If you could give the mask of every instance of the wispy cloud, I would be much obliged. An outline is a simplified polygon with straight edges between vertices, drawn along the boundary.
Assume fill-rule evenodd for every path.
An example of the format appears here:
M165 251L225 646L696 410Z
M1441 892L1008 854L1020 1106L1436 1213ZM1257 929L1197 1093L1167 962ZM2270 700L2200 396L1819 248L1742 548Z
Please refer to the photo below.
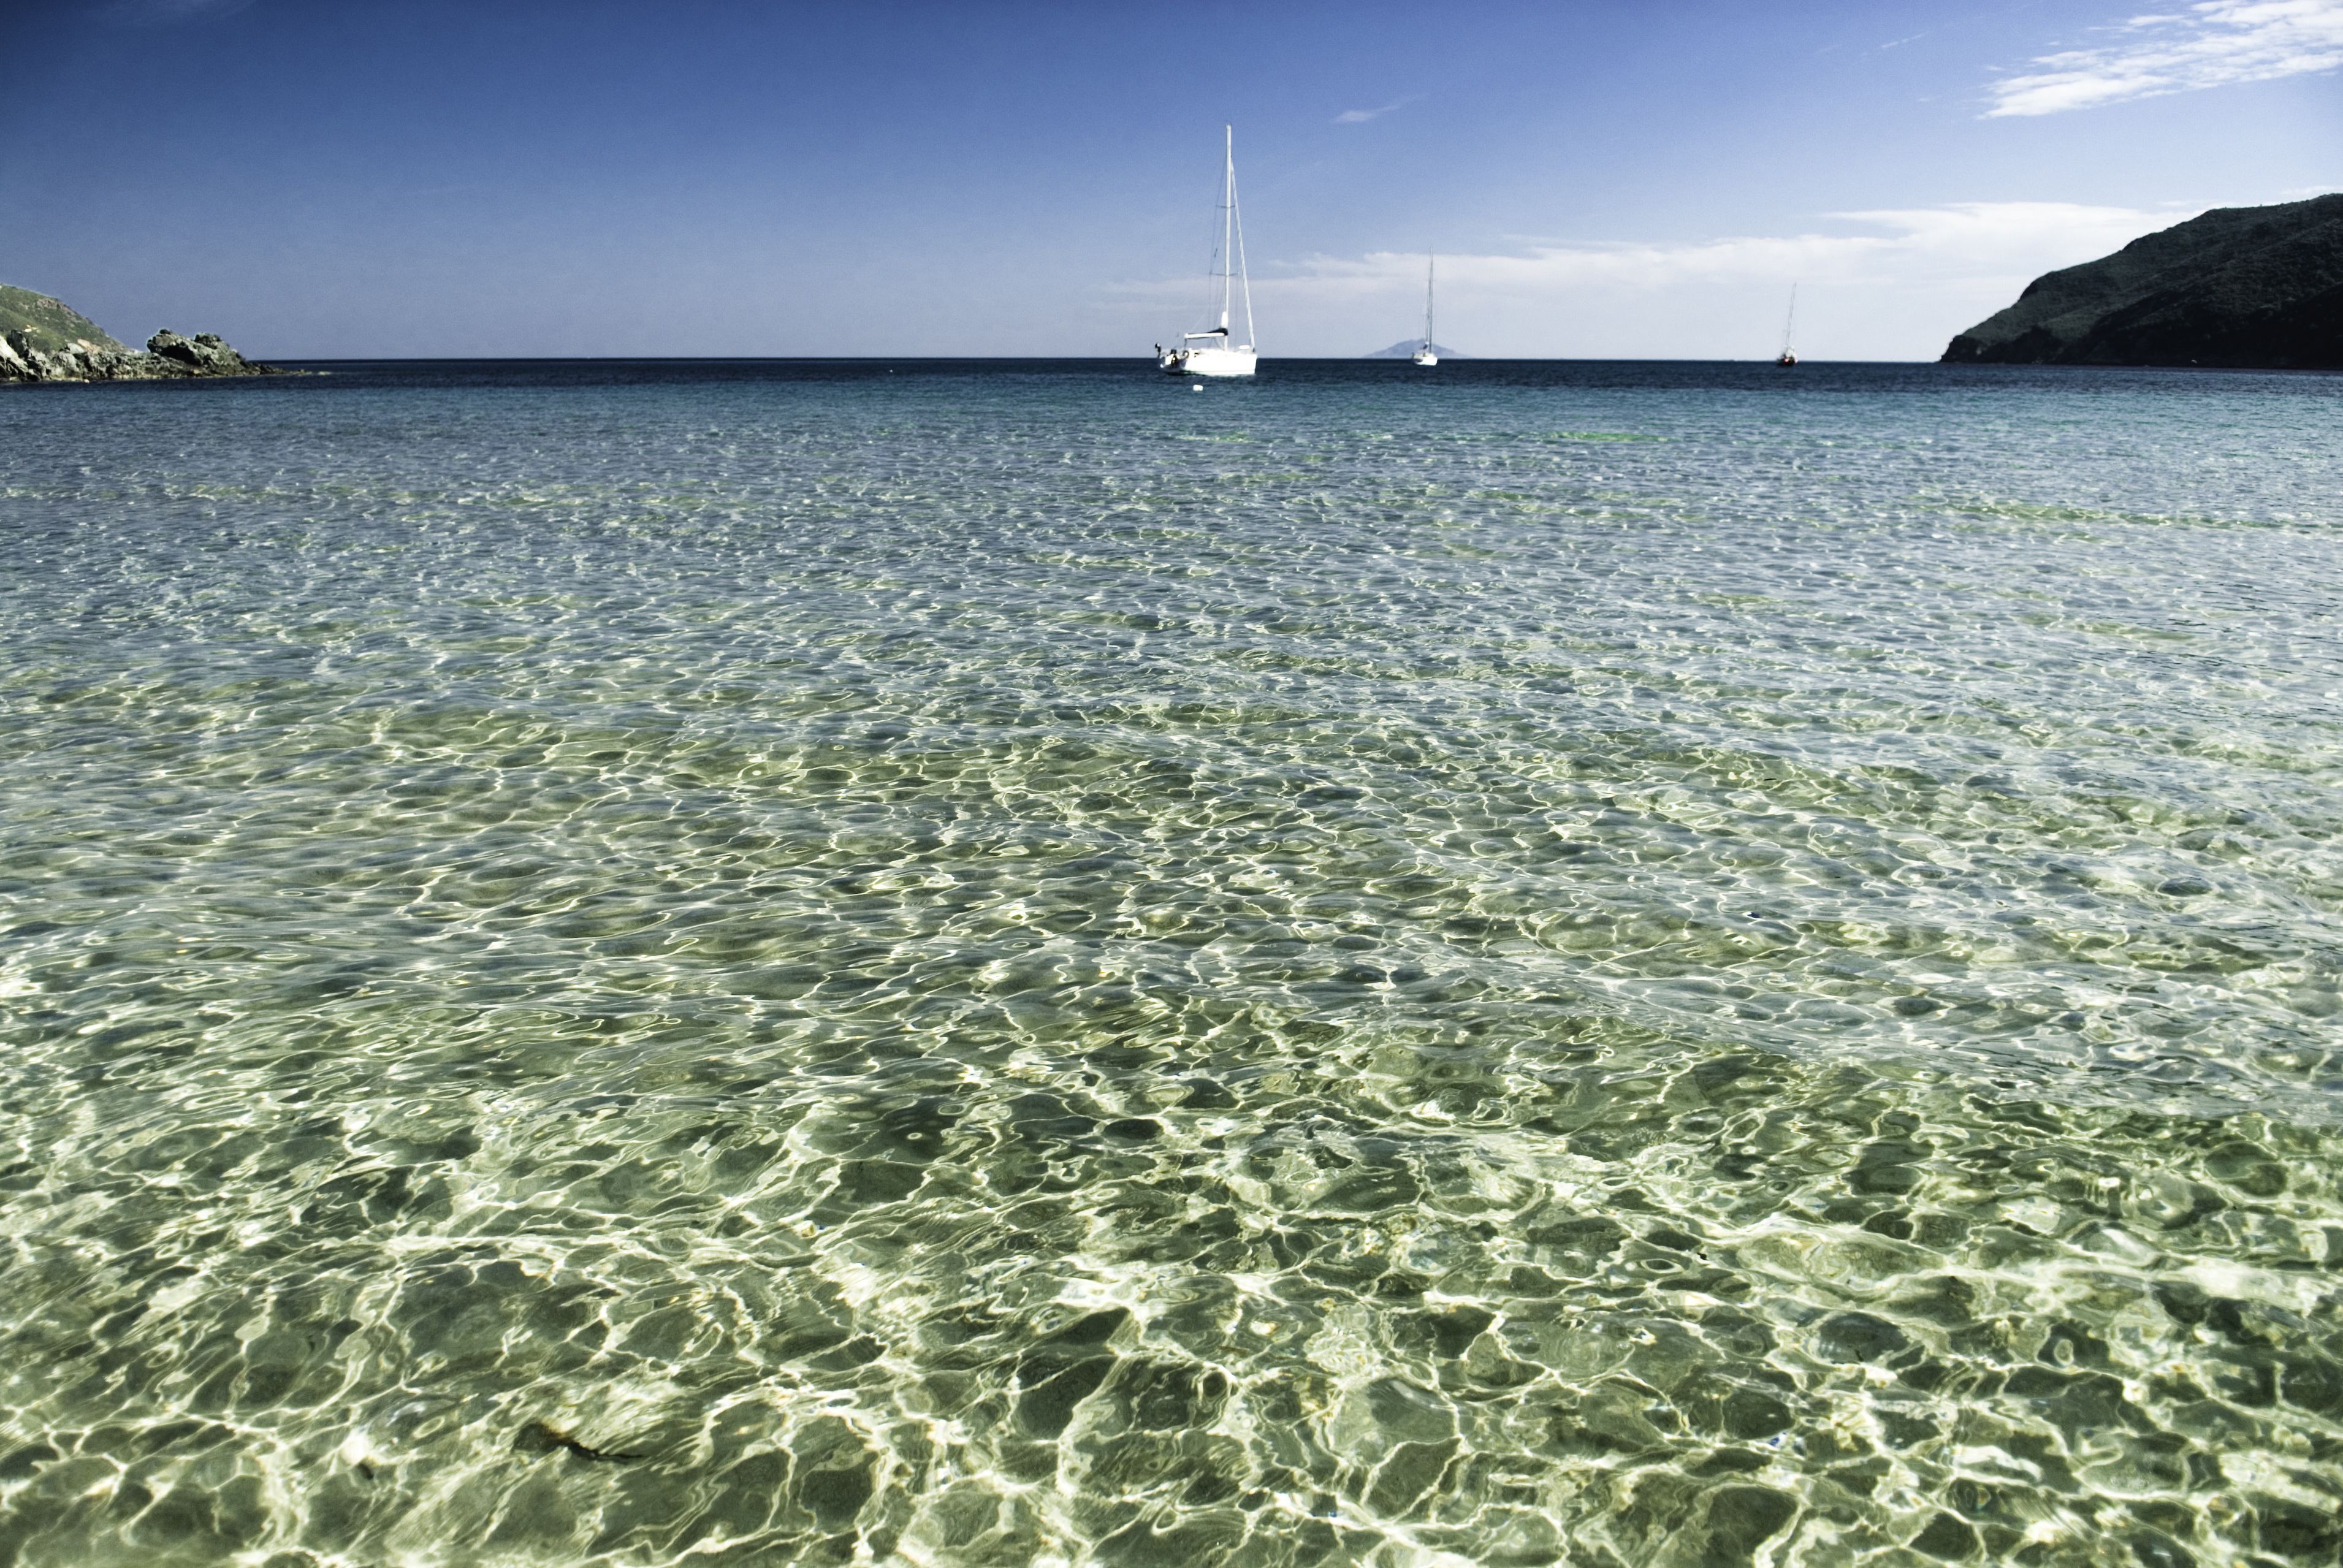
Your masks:
M254 0L110 0L97 7L97 14L107 20L129 25L159 25L211 19L239 12L248 7Z
M1422 95L1411 95L1381 106L1371 109L1348 109L1334 116L1332 124L1364 124L1415 101Z
M1442 255L1443 280L1534 292L1584 286L1652 290L1691 281L1774 276L1867 283L1984 271L1997 276L2083 261L2191 215L2052 202L2005 202L1851 212L1830 216L1858 232L1728 237L1664 244L1585 243L1532 246L1513 255ZM1421 284L1421 256L1405 253L1377 253L1355 258L1313 257L1302 265L1296 276L1327 288L1364 290Z
M2032 68L1993 84L1987 117L2041 116L2207 87L2327 71L2343 65L2343 0L2207 0L2181 13L2136 15L2112 29L2118 36L2106 46L2047 55L2029 63Z
M2155 210L2056 202L2000 202L1835 213L1805 232L1657 242L1531 241L1500 251L1442 251L1439 261L1443 333L1467 352L1491 356L1690 357L1771 354L1791 282L1801 282L1801 343L1818 357L1932 358L1953 334L2008 304L2035 276L2103 256L2144 235L2193 216L2188 209ZM1350 353L1393 340L1422 297L1421 253L1380 252L1356 256L1313 256L1287 266L1259 265L1252 285L1266 337L1279 353ZM1136 304L1143 297L1174 309L1193 297L1193 283L1163 281L1115 290Z

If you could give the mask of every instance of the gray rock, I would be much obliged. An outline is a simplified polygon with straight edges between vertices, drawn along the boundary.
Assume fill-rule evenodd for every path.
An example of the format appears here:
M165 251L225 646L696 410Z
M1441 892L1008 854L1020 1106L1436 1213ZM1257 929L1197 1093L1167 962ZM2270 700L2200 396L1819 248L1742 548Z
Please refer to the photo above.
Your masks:
M256 368L215 334L199 334L191 339L166 329L157 332L146 342L147 352L186 367L192 374L203 375L243 375L256 373Z
M166 329L152 336L144 353L132 352L113 344L79 339L54 348L42 348L32 334L20 329L0 334L0 383L89 382L296 374L277 367L248 361L215 334L201 334L189 337Z
M215 334L201 334L189 337L166 329L153 335L143 353L129 349L57 298L0 284L0 384L136 380L306 373L248 361Z

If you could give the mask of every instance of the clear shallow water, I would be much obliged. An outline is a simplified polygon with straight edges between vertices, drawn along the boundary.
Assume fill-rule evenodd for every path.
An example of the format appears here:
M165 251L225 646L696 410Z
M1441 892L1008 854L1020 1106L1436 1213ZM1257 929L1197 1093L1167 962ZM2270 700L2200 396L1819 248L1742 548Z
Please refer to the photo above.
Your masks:
M0 1559L14 1563L1783 1563L2333 1562L2343 1550L2343 378L1820 367L1305 366L1192 395L1131 366L356 367L317 382L20 390L0 407Z

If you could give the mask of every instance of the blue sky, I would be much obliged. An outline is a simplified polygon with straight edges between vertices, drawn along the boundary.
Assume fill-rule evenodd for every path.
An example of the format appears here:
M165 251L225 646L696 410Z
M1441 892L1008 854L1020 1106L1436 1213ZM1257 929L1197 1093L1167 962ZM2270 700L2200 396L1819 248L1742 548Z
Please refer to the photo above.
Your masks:
M1925 358L2043 269L2088 258L2207 206L2287 200L2343 185L2343 1L1991 0L1987 3L1157 4L752 4L746 0L0 0L10 67L0 126L0 279L57 294L127 339L162 326L220 331L249 353L280 357L792 354L1135 354L1189 323L1201 286L1223 121L1233 121L1263 357L1363 354L1414 330L1424 250L1441 252L1443 340L1472 355L1749 357L1772 352L1790 282L1800 281L1800 348L1812 357Z

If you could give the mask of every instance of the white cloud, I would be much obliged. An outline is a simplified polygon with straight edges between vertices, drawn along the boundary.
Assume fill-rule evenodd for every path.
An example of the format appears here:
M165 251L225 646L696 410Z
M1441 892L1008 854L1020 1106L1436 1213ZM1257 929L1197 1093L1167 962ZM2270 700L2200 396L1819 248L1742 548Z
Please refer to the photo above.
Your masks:
M2209 0L2180 13L2137 15L2118 25L2119 40L2104 47L2048 55L2029 63L2035 68L1994 83L1987 117L2039 116L2202 88L2331 70L2343 64L2343 0Z
M1348 109L1333 117L1333 124L1363 124L1392 112L1415 100L1416 95L1413 95L1373 109Z
M1463 352L1493 357L1759 357L1774 351L1790 285L1800 283L1800 350L1814 358L1933 359L1953 335L2012 302L2025 284L2043 272L2092 259L2192 214L2052 202L2006 202L1841 213L1820 232L1661 243L1538 243L1507 253L1440 255L1441 337ZM1406 335L1421 304L1422 254L1382 252L1353 257L1313 256L1291 268L1261 268L1252 282L1265 353L1347 356L1380 347ZM1194 293L1193 284L1143 289L1175 313Z
M2065 203L2006 202L1832 214L1833 218L1873 232L1732 237L1670 244L1590 243L1532 246L1516 255L1442 256L1443 276L1513 286L1605 286L1650 289L1694 279L1760 275L1875 281L1921 266L1934 274L2097 247L2097 254L2186 216ZM1380 253L1353 260L1312 258L1303 273L1317 283L1337 288L1380 285L1388 279L1421 277L1421 256Z

